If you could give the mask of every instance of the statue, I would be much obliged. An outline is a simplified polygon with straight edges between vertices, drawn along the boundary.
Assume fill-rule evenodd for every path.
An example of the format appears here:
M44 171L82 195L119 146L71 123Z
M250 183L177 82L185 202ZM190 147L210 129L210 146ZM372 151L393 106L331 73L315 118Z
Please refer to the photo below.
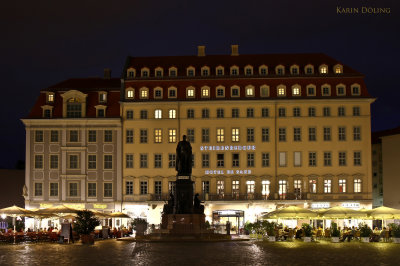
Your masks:
M176 150L176 171L178 172L177 176L190 176L192 172L192 148L190 144L186 139L186 135L183 135L183 140L178 143Z
M174 206L175 202L174 197L172 193L170 193L170 197L167 204L164 204L163 213L168 214L173 214L174 210Z
M24 184L23 188L23 192L22 196L26 198L28 196L28 192L27 189L28 191L26 184Z
M198 199L199 195L197 192L195 195L193 208L194 212L195 213L200 214L204 214L204 205L201 205L201 202L199 198Z

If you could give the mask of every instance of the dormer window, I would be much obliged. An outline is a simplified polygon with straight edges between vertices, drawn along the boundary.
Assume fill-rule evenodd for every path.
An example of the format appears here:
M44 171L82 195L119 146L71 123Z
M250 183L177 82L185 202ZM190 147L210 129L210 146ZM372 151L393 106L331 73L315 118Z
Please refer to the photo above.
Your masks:
M202 67L201 70L201 75L204 76L209 76L209 67Z
M163 76L163 69L161 67L157 67L155 70L155 77L158 77L159 78Z
M218 88L217 86L216 93L216 97L225 97L225 88L221 86L219 86Z
M253 75L253 67L251 66L246 66L245 69L245 75L249 76L252 75Z
M187 76L193 77L194 75L195 77L195 68L193 67L188 67L187 70Z
M168 98L176 98L177 96L177 89L175 87L171 87L169 88L168 89Z
M134 78L135 76L135 70L132 68L131 68L127 70L127 77L130 78Z
M216 69L216 74L217 76L221 76L224 75L224 67L220 66L219 65Z
M247 86L246 89L246 97L253 97L255 96L254 87L252 86Z
M266 76L268 74L268 70L267 66L263 65L259 67L259 74L263 76Z
M342 74L343 72L343 66L339 64L338 64L334 66L334 73L337 74Z
M105 110L103 109L98 109L97 112L97 117L105 117Z
M50 103L54 103L54 93L48 93L47 96L47 102Z
M355 84L351 86L351 89L352 95L360 95L361 91L360 93L360 86L357 84Z
M319 69L321 74L327 74L328 72L328 67L325 65L321 65Z
M44 110L43 111L43 118L51 118L52 114L51 116L51 111L53 110L49 109L46 109Z
M163 95L163 93L162 88L158 87L154 89L154 98L157 99L161 99Z
M316 89L314 85L308 85L307 88L307 96L315 96L316 94Z
M309 64L310 65L306 65L305 68L305 73L308 74L313 74L314 72L314 67L313 66Z
M269 86L266 85L262 85L260 88L260 96L263 97L269 97Z
M300 96L301 92L300 87L299 85L294 85L292 88L292 96Z
M133 99L134 97L134 89L132 88L127 88L126 91L126 98L129 99Z
M204 98L208 98L210 95L210 88L206 86L205 86L201 88L201 97Z
M330 86L326 84L322 86L322 96L330 96L331 94L330 90Z
M277 92L278 96L282 97L286 95L286 88L283 86L278 86Z
M188 87L186 91L186 94L187 98L194 98L195 94L195 88L193 87Z
M99 103L106 103L107 101L107 93L105 92L99 92Z
M72 118L77 118L86 117L86 99L88 95L76 90L70 90L60 95L62 96L63 102L63 108L62 115L63 117Z
M337 95L340 96L345 96L346 92L345 85L341 84L339 84L339 86L338 84L336 88L337 90Z
M299 67L296 65L292 65L294 66L291 66L290 70L292 75L298 75L299 73Z
M141 88L140 91L140 98L143 99L147 99L148 97L148 88Z
M82 117L82 105L79 99L77 98L71 98L67 100L67 104L66 113L67 118L78 118Z
M173 67L172 66L169 70L169 76L172 77L176 77L177 75L177 68Z
M237 86L232 86L231 89L231 97L239 97L240 95L240 88Z
M141 76L145 78L149 77L149 69L147 68L143 68L141 71Z
M239 68L236 66L232 66L230 70L231 74L232 75L237 76L235 75L239 75Z
M275 71L277 75L284 75L285 74L284 67L285 66L280 65L276 67Z

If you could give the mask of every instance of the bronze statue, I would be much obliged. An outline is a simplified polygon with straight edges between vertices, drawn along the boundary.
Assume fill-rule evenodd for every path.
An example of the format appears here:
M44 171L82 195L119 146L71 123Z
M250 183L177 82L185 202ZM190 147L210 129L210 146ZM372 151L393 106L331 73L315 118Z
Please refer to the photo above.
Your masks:
M183 140L178 143L176 150L176 167L177 175L180 176L190 176L192 172L192 148L190 144L186 139L186 135L183 135Z

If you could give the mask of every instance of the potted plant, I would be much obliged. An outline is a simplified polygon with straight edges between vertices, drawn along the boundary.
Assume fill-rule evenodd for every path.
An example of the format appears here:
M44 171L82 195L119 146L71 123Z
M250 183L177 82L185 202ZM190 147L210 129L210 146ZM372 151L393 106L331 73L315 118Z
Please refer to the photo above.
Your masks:
M304 234L304 242L311 242L312 232L312 227L308 224L303 222L302 227Z
M359 225L360 231L360 235L362 243L363 242L369 242L370 237L372 233L372 229L366 224L361 224Z
M136 232L136 236L143 236L145 231L146 231L148 226L148 222L144 219L140 218L135 218L132 223L132 226L133 228Z
M90 234L94 231L94 230L96 226L100 225L100 223L98 219L94 216L93 212L86 210L82 210L84 211L78 211L77 213L77 217L75 218L74 231L76 231L80 236L81 240L83 244L94 244L94 236Z
M396 243L400 243L400 225L393 223L388 226L390 226L392 230L393 242Z
M332 242L337 243L339 242L340 235L340 231L339 231L336 223L332 222L331 227L331 236Z
M276 223L274 222L265 221L264 226L265 226L265 230L268 236L268 240L271 242L275 242L276 240L275 231Z

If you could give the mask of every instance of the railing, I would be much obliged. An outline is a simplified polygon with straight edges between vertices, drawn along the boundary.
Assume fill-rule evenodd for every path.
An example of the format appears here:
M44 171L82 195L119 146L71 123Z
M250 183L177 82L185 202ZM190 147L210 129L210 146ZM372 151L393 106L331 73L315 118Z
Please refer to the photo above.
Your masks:
M259 193L240 194L236 193L230 194L225 193L223 194L200 194L199 199L202 201L235 201L258 200L306 200L311 197L306 195L310 193L288 193L281 195L277 193L272 193L268 195L259 194ZM161 194L149 194L149 201L168 201L170 196L166 193Z

